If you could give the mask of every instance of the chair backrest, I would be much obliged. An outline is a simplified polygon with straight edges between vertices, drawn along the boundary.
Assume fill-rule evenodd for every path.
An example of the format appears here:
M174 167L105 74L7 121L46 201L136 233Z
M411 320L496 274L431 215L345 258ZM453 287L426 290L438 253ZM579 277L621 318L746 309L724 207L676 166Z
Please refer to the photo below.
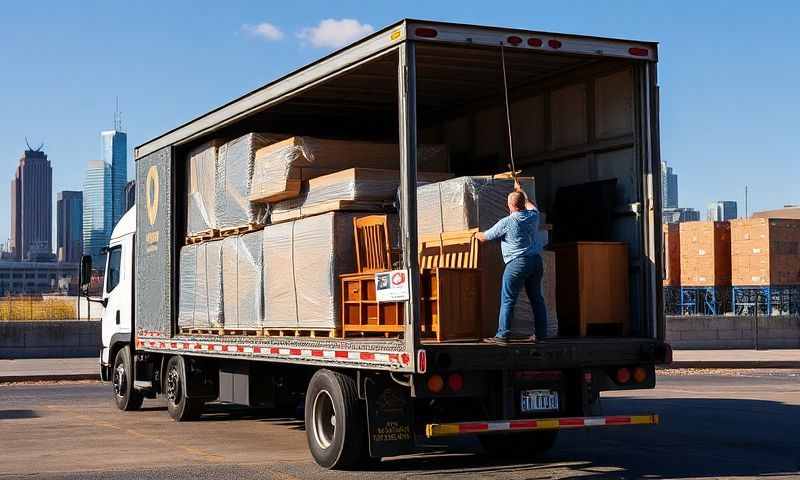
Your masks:
M368 273L391 270L392 267L387 215L372 215L354 218L354 232L356 256L356 268L358 273Z
M474 269L479 267L479 243L475 235L478 229L472 229L464 231L443 233L437 236L431 236L420 239L419 246L419 260L420 268L438 268Z

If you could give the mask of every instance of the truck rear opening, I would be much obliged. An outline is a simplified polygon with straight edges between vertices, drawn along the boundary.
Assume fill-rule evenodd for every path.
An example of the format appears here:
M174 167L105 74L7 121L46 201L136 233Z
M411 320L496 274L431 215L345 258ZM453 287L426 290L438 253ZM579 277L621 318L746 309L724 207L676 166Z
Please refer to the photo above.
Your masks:
M187 421L202 413L203 403L214 400L257 406L277 406L303 402L311 455L324 467L347 467L366 455L381 457L412 451L418 438L479 432L486 449L500 453L525 445L529 453L548 448L560 428L658 423L651 415L603 417L599 404L600 391L654 387L655 365L670 360L669 346L664 344L660 292L660 192L656 89L656 45L651 43L410 20L404 20L137 147L137 199L133 298L134 320L127 334L104 319L104 376L113 377L119 408L136 409L143 395L165 394L172 418ZM319 320L329 331L314 326L241 328L234 325L189 329L181 326L181 253L187 246L188 155L202 145L229 142L251 132L351 142L355 141L397 145L398 195L386 213L398 220L398 270L408 276L408 296L391 331L367 324L359 335L329 328L340 313ZM420 245L423 230L433 222L449 223L457 200L441 189L436 205L419 196L418 180L432 172L457 177L488 176L509 170L510 145L505 110L506 82L516 166L523 176L535 177L536 201L546 216L560 278L552 318L561 334L538 341L501 346L479 342L497 328L497 312L480 310L480 333L445 342L431 334L429 309L433 301L422 284ZM297 294L297 282L322 276L313 265L296 269L308 253L292 250L291 272L284 280L295 285L293 312L317 301ZM586 276L597 264L582 264L583 249L615 244L617 262L602 275ZM424 150L430 145L444 145L450 156L445 166L428 164ZM234 239L290 224L268 221L231 233ZM482 306L497 301L498 292L482 292ZM226 240L201 237L197 246ZM479 217L469 227L487 228ZM568 250L560 262L559 244ZM106 297L126 293L108 289ZM264 249L278 246L265 241Z

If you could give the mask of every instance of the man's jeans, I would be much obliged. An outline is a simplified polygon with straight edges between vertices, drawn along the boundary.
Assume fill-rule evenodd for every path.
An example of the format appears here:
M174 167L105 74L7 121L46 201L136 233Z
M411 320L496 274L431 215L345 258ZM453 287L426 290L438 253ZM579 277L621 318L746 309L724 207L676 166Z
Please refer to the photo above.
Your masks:
M506 264L502 280L501 301L497 337L508 337L512 335L527 335L531 333L517 332L511 332L511 324L513 317L514 307L522 287L524 286L530 301L535 319L535 333L537 338L545 338L547 328L547 312L541 290L541 285L543 274L543 261L539 254L533 255L523 255L512 260Z

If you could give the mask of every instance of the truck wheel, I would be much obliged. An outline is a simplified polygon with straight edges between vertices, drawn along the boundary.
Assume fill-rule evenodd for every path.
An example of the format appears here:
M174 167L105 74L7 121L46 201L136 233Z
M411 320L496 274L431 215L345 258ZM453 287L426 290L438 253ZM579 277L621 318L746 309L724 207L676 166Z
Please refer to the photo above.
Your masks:
M308 443L313 457L320 466L330 469L341 469L354 466L363 456L365 449L365 416L363 406L358 398L356 382L348 376L325 369L316 372L310 380L305 401L305 423Z
M164 386L165 384L164 392L166 397L168 413L177 422L196 420L201 414L205 403L203 399L193 398L187 398L187 385L185 371L185 363L183 357L179 356L171 356L167 364Z
M133 388L134 383L133 376L132 360L129 346L125 346L118 351L115 357L111 378L115 402L119 410L128 411L138 410L142 406L143 400L143 396Z
M491 434L479 435L479 441L486 452L493 456L509 458L518 458L535 456L549 450L554 444L557 438L558 430L547 430L549 431L529 432L510 434Z

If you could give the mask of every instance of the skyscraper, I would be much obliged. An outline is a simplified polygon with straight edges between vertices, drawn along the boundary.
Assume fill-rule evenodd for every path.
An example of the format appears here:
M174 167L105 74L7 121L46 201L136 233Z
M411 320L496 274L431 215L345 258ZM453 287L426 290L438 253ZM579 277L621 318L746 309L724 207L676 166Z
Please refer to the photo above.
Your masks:
M99 270L104 269L101 249L108 245L112 228L112 175L111 165L101 160L89 161L83 191L83 254L91 255L93 267Z
M707 216L707 220L716 221L725 221L738 218L736 201L716 201L708 204Z
M59 262L66 262L75 263L79 262L83 251L83 193L79 191L63 191L57 193L57 258Z
M111 169L111 185L112 207L112 214L111 218L112 226L116 224L119 219L126 210L125 188L127 181L127 136L125 132L119 131L120 127L118 119L116 122L115 129L101 132L103 161L110 165Z
M125 212L135 205L135 198L136 194L135 185L135 180L130 180L126 185L124 190L125 194L124 193L126 203Z
M678 176L674 172L672 168L667 166L666 162L661 162L662 200L662 208L667 209L674 209L678 208Z
M29 146L20 159L11 186L11 245L12 257L18 260L26 260L33 256L41 257L52 254L52 168L47 156L42 150L42 146L35 149Z

